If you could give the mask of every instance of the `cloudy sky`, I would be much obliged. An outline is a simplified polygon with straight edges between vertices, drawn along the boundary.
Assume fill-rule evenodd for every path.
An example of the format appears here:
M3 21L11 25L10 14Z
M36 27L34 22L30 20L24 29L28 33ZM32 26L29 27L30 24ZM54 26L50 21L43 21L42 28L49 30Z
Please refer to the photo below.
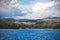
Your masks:
M0 0L0 18L9 18L22 19L40 19L48 17L60 17L60 0Z

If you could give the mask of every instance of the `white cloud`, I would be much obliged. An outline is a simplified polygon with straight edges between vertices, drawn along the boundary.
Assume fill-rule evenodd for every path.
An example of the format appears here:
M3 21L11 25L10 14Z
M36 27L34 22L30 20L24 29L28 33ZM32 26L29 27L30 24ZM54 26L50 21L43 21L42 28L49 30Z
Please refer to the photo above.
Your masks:
M32 10L33 14L35 14L36 17L38 18L42 18L46 17L50 15L49 10L48 8L54 6L54 2L51 2L47 3L35 3L37 4L33 5ZM32 15L32 16L33 16L33 15Z
M0 12L8 12L6 11L10 12L6 9L10 9L9 8L5 2L4 4L4 0L1 0L0 5Z
M54 2L50 2L48 3L37 3L33 5L31 9L32 9L32 13L31 14L27 14L27 15L20 17L21 16L17 16L17 18L21 18L30 19L39 19L47 17L52 14L50 14L51 11L47 8L54 6Z
M5 12L3 13L8 12L6 13L11 12L12 12L13 8L16 8L20 10L20 12L25 13L29 13L30 12L30 8L24 5L18 3L18 0L10 0L8 4L4 2L6 1L4 0L2 0L0 3L0 12Z
M52 7L54 4L54 2L51 2L47 3L35 3L37 4L33 5L32 10L36 12L36 11L43 10L49 7Z
M30 4L30 5L23 5L23 4L20 4L18 3L18 0L11 0L9 3L9 4L7 4L2 1L2 2L0 2L1 5L0 5L0 11L2 11L2 12L8 12L9 13L9 11L12 12L12 10L13 8L18 8L20 10L21 13L26 13L26 15L23 16L16 16L12 18L15 18L15 19L41 19L41 18L44 18L50 16L50 15L57 15L58 16L60 15L60 12L58 11L55 12L55 10L53 10L53 8L55 9L54 6L60 4L60 2L56 3L54 1L46 2L44 4L43 2L37 2L33 4ZM52 14L55 13L55 14ZM53 7L53 8L52 8Z
M28 13L30 11L29 7L26 6L18 3L18 0L11 0L10 5L9 3L9 7L13 8L17 8L23 13Z

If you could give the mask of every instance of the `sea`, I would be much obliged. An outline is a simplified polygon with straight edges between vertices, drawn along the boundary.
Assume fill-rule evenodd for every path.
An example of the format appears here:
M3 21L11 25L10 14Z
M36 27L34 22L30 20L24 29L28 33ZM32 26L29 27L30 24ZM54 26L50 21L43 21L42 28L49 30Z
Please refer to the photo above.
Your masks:
M0 29L0 40L60 40L60 29Z

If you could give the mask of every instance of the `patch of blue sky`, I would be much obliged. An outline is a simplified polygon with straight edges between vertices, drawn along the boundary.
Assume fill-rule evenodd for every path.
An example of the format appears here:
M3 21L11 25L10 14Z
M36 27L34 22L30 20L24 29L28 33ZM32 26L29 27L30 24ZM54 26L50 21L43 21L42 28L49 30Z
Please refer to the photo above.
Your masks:
M27 5L34 3L34 0L18 0L18 2L22 4Z
M18 0L18 2L26 5L33 4L37 2L45 3L46 2L50 2L52 0Z
M23 16L27 14L24 13L21 13L21 11L19 9L15 8L13 10L12 9L10 13L5 12L7 13L1 12L0 13L0 18L9 17L19 16Z
M21 12L19 9L15 8L14 8L11 13L14 15L12 16L23 16L27 14Z

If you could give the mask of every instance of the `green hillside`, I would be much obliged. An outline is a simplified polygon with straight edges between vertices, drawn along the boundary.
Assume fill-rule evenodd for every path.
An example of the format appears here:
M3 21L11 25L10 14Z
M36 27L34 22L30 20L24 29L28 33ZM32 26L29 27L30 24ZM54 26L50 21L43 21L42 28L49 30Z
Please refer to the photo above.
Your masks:
M46 18L44 19L39 19L34 21L36 24L26 25L28 24L17 24L13 22L17 21L20 22L20 20L10 19L0 19L0 29L21 29L19 28L26 29L26 28L33 29L60 29L60 18ZM32 23L32 20L31 21ZM30 21L29 20L29 22L30 22ZM36 21L37 22L35 22L35 21Z
M60 18L48 18L44 19L41 21L38 20L37 25L40 24L41 27L50 28L60 28Z

